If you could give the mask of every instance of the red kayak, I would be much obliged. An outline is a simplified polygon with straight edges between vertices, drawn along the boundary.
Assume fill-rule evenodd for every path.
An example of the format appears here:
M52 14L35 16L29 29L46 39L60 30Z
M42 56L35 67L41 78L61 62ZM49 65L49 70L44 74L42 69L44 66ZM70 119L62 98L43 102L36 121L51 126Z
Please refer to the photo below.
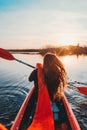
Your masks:
M43 83L41 71L41 65L38 65L39 70L38 71L38 75L39 79L38 80L38 87L39 85L38 91L33 87L31 88L24 102L21 107L13 124L10 130L81 130L79 125L72 110L68 101L64 93L63 92L62 97L60 101L58 100L56 100L56 103L59 110L58 113L58 121L55 121L54 118L50 101L47 90L44 83Z
M11 130L26 130L28 128L31 123L32 122L35 110L36 102L36 92L35 94L34 89L36 88L32 87L27 96L20 109L11 128ZM63 108L65 112L64 119L66 115L66 119L65 124L64 122L60 124L58 122L59 126L59 128L61 124L61 129L57 129L60 130L66 130L66 129L62 128L65 127L66 127L64 124L68 125L67 126L68 129L67 130L75 130L80 130L80 127L71 108L69 103L68 102L68 101L65 95L63 93L62 100Z

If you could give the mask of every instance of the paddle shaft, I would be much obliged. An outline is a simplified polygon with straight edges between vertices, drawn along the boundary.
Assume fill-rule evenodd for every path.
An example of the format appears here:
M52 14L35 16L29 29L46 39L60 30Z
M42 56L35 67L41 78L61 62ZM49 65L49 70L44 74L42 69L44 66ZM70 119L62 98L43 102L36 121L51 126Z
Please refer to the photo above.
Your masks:
M16 61L23 64L35 69L35 67L29 64L24 62L21 60L15 58Z

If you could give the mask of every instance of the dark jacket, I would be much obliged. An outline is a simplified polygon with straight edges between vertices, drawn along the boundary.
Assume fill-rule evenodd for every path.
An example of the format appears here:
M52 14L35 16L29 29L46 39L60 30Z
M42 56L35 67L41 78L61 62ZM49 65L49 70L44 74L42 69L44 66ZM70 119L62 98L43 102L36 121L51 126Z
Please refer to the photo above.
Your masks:
M34 81L35 88L38 89L38 82L37 73L37 69L36 69L32 71L29 77L29 81L31 82Z

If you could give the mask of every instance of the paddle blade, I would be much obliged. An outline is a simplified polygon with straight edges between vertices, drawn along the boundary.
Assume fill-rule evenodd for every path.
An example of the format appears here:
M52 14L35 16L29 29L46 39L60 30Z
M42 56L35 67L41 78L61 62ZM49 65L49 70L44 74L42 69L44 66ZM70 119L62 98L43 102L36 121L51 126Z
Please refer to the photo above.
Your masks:
M77 87L78 91L83 94L87 96L87 87Z
M8 51L4 49L0 48L0 57L8 60L14 60L15 59L12 54Z
M5 126L0 123L0 130L8 130Z

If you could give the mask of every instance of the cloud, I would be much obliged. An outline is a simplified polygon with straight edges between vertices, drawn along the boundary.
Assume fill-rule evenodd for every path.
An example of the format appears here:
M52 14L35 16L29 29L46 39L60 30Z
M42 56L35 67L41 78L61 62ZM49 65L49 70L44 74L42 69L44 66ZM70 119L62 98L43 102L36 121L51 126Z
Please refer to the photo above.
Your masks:
M82 41L86 41L87 33L87 27L86 29L87 23L87 17L85 13L84 14L79 12L80 9L76 9L78 1L78 0L73 4L71 3L70 2L65 4L65 6L64 8L64 3L67 1L65 0L60 1L58 0L54 0L54 3L52 0L42 1L39 0L36 4L34 1L34 3L29 0L28 3L28 5L25 4L23 8L23 3L22 2L19 9L19 5L13 4L10 5L11 9L14 5L14 9L11 11L1 11L0 14L0 45L3 44L7 44L11 46L14 46L13 43L16 46L33 46L35 47L36 42L39 45L37 46L41 46L48 43L48 44L57 43L58 43L60 35L69 34L69 33L73 35ZM78 7L82 6L81 5L81 2L80 1ZM68 4L70 5L72 4L72 8L71 6L68 6ZM74 6L75 4L75 11L72 10L74 10ZM71 8L70 11L69 10L68 12L69 8ZM31 2L30 5L29 4L29 2ZM27 8L25 9L24 9L26 6ZM25 2L23 0L21 1ZM57 3L56 5L54 4ZM42 6L43 3L43 8ZM28 6L30 7L29 9ZM66 6L67 4L67 8ZM54 8L55 6L55 10Z
M76 12L81 14L82 13L87 13L87 0L72 0L74 1L68 0L0 0L0 11L7 11L22 10L27 10L25 9L29 10L33 10L31 9L36 10L50 10L65 11L72 12Z

